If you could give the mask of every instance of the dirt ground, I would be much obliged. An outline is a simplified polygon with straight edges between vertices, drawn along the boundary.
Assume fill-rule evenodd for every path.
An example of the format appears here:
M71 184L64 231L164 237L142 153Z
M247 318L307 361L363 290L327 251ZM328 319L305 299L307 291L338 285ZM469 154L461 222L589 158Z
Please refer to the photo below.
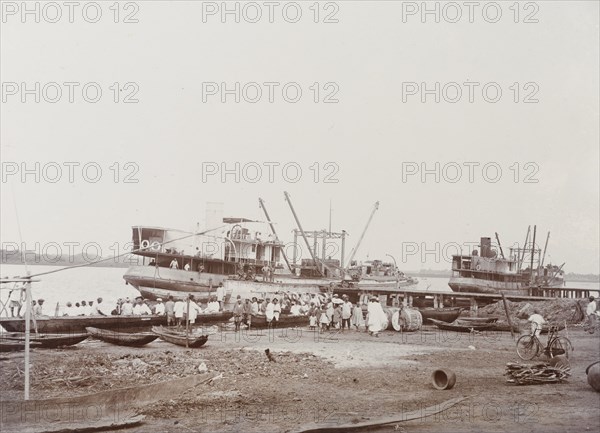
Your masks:
M522 431L533 432L600 432L600 395L587 384L585 370L588 365L600 359L600 334L589 335L579 326L570 326L560 334L569 337L576 348L570 356L572 376L565 383L523 386L510 385L503 376L507 362L520 362L510 332L469 334L439 331L431 326L413 333L383 332L378 338L356 331L316 333L307 329L241 332L223 331L211 336L206 346L199 349L187 349L158 340L143 348L125 348L90 340L68 349L46 350L37 349L32 352L32 398L80 395L208 372L219 378L178 399L162 401L136 410L147 417L142 425L126 430L132 432L280 432L297 430L301 424L326 421L332 427L339 423L364 421L383 416L428 413L424 409L457 397L467 397L463 402L439 414L375 429L380 432L495 432ZM3 401L22 398L23 354L4 354L0 366L0 386ZM438 368L450 369L456 373L456 384L452 390L436 390L431 383L431 372ZM271 363L263 351L269 348L277 361Z

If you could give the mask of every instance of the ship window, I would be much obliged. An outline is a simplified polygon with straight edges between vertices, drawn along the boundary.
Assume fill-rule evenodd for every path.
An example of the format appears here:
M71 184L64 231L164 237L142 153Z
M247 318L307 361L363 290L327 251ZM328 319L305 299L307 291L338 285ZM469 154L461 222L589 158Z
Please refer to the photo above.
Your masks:
M254 243L252 246L252 252L256 252L256 246Z

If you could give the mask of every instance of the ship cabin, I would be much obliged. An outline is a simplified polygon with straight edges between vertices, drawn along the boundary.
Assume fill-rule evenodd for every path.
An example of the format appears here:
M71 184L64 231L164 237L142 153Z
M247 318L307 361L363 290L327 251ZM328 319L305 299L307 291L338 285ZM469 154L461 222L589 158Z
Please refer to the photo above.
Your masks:
M295 272L297 276L305 278L318 278L322 276L327 277L339 277L340 261L336 259L321 259L316 262L312 259L302 259L300 266L295 266Z
M353 261L350 270L350 274L352 278L358 280L362 278L391 277L398 275L398 272L395 265L391 263L384 262L380 260L371 260L360 263Z
M187 265L191 271L224 274L238 274L259 273L262 267L266 265L275 268L282 267L279 263L283 244L266 232L264 224L243 218L223 218L223 225L213 230L197 233L159 227L135 226L132 229L133 254L144 257L144 265L155 265L159 267L170 267L174 259L179 269L185 269Z
M474 250L471 255L453 255L452 260L452 277L471 278L489 281L518 284L524 282L523 277L518 270L518 263L516 259L498 258L496 251L491 248L491 238L481 238L480 251Z

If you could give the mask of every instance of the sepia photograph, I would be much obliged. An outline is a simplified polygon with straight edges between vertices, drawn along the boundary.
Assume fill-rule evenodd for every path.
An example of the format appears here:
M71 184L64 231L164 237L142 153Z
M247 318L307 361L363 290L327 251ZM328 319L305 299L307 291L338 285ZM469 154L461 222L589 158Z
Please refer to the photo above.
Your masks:
M396 0L197 1L191 0L0 1L0 432L5 433L111 432L300 433L403 433L600 432L600 2L593 0L404 1Z

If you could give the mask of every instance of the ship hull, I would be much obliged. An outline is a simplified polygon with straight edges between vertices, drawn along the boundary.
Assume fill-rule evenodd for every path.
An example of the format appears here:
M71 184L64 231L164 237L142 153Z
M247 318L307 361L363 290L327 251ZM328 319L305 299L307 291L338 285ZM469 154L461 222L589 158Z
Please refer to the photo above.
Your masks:
M536 288L526 284L513 282L509 283L472 278L458 277L451 277L448 283L451 289L455 292L480 293L485 294L501 294L517 296L530 296L531 290ZM559 285L549 286L551 287L561 287L562 283Z
M201 273L176 269L148 266L136 266L128 269L123 277L127 283L140 290L140 287L167 290L173 292L185 292L187 293L215 291L215 287L226 279L227 275L216 274L212 273Z

